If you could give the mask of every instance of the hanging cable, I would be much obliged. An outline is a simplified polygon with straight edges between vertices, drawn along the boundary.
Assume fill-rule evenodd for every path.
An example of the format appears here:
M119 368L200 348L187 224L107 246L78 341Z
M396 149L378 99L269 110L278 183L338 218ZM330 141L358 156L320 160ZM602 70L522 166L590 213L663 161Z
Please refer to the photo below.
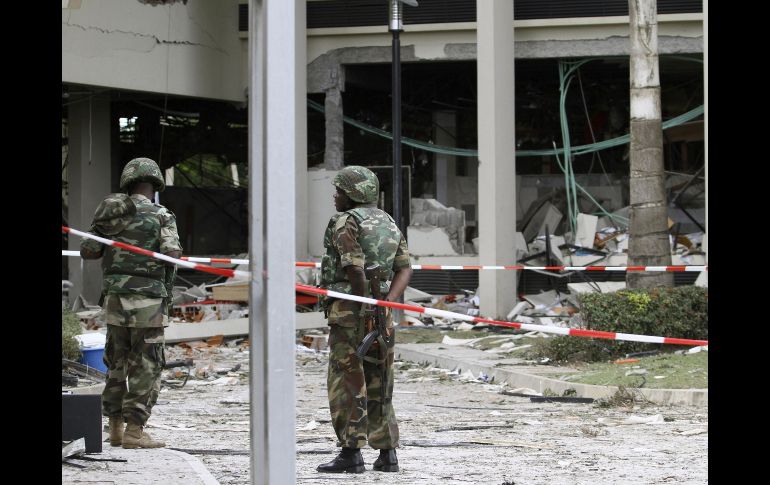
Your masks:
M596 144L596 138L588 110L582 82L581 70L578 70L578 79L580 88L582 104L584 109L592 143ZM599 150L594 152L592 152L598 160L602 171L609 185L615 189L617 189L613 184L606 171ZM590 175L593 165L593 154L590 168L589 166L588 174ZM618 195L621 196L618 190Z

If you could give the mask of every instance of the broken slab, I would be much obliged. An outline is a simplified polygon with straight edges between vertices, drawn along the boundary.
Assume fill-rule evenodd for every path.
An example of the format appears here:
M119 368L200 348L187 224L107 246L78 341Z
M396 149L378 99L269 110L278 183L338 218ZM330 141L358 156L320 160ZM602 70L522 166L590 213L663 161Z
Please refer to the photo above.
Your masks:
M507 315L506 318L510 320L520 314L524 311L533 307L529 302L525 301L519 301L514 307Z
M461 255L455 249L451 242L449 233L442 227L409 225L407 228L407 236L409 243L409 250L411 254L423 256L454 256Z
M428 293L409 286L408 285L404 293L404 301L408 301L429 300L434 296Z
M165 339L167 343L174 343L186 341L204 340L213 336L220 335L227 337L243 336L249 334L249 318L236 318L225 320L214 320L196 323L178 322L172 322L165 329ZM295 317L295 330L326 327L327 323L322 312L296 312Z
M557 295L556 291L551 290L549 291L539 293L541 294L524 295L523 299L528 302L537 310L541 310L549 308L559 304L562 299Z
M526 241L531 241L537 236L545 234L545 227L547 226L550 234L554 234L558 225L561 221L563 216L561 212L550 202L546 202L538 209L522 230L523 235Z
M606 293L610 293L627 288L625 282L616 282L608 281L606 282L582 283L568 283L567 286L569 290L572 294L597 292ZM596 285L600 289L597 291Z
M214 300L227 301L235 301L248 302L249 296L249 282L239 282L237 283L224 283L216 285L210 285L208 286L212 292Z
M463 254L465 250L465 211L451 207L447 207L435 199L431 198L412 198L410 202L410 225L406 231L411 231L412 226L443 230L446 234L452 250L450 251L443 247L438 250L432 250L428 248L426 252L415 254L440 255L452 255ZM410 244L410 252L414 253L412 246L412 238L407 234Z
M593 248L595 239L598 220L597 216L581 213L579 213L577 217L577 227L575 239L575 245L586 248Z
M695 282L694 283L695 286L707 288L708 286L708 280L707 271L703 271L701 272L700 272Z

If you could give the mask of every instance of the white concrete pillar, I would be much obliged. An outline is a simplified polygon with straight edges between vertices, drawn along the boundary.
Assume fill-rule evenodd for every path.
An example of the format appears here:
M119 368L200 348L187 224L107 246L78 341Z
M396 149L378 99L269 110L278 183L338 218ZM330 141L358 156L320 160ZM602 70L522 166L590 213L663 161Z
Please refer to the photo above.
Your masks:
M305 93L299 98L298 78L305 76L305 71L297 72L297 58L302 56L305 33L304 15L299 12L305 8L305 0L249 0L249 246L251 278L249 287L250 307L249 323L250 351L249 371L250 411L250 479L252 485L296 484L295 393L295 291L293 285L295 278L295 196L297 160L305 156L297 153L298 122L296 114L305 109Z
M295 42L295 95L298 101L295 105L295 150L296 156L295 179L296 206L295 215L295 261L307 261L309 250L309 239L318 235L308 233L308 195L307 191L308 177L307 150L307 91L306 12L305 1L299 1L295 10L296 21Z
M69 138L68 199L68 224L73 228L85 231L89 229L95 209L105 196L111 192L110 125L110 100L95 97L75 102L69 106L68 127ZM69 262L69 279L74 285L69 294L72 302L80 293L90 304L97 304L101 293L102 285L101 259L87 261L80 258L71 258ZM79 250L81 238L70 234L68 246L69 250Z
M514 237L516 220L515 199L514 80L514 55L513 2L509 0L487 0L477 2L477 29L478 135L479 157L478 186L479 265L494 265L513 264L515 257ZM482 315L492 318L505 317L516 302L515 271L480 271L480 308Z
M435 198L444 205L449 206L448 193L448 189L449 179L455 176L455 171L456 156L437 153L435 159ZM434 125L433 132L433 139L436 144L442 146L456 146L456 112L445 110L433 112Z

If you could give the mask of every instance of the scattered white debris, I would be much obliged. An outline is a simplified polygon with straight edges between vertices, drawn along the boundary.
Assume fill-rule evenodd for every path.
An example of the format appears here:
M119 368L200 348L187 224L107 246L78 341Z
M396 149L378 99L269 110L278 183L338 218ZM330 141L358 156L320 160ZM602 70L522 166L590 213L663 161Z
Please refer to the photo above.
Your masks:
M625 419L608 418L602 417L598 418L597 422L602 425L607 426L630 425L639 424L664 424L665 421L661 413L650 416L631 416Z
M686 353L689 354L694 354L703 351L708 351L708 347L707 345L705 346L699 346L688 349Z
M309 421L304 427L300 428L298 428L298 431L310 431L316 429L320 424L320 423L314 420Z
M641 375L645 375L649 372L645 369L634 369L627 371L625 374L625 376Z

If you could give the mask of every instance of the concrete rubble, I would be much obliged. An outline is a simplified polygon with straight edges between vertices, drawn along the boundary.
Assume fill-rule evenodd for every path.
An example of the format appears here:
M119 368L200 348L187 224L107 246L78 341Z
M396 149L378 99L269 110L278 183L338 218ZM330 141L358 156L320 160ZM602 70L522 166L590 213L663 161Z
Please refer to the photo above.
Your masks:
M473 483L572 483L576 472L585 480L599 484L621 481L674 481L678 483L706 483L708 476L707 461L703 459L708 449L708 407L658 405L640 402L631 408L607 407L583 403L533 402L531 398L545 395L542 389L528 385L513 385L487 369L467 365L448 367L396 357L393 401L402 435L398 458L403 468L394 477L370 471L377 452L369 448L362 449L367 471L356 478L379 483L467 483L469 476ZM179 345L168 347L168 360L192 356L195 363L186 386L168 385L180 377L164 370L164 384L147 428L152 436L167 442L167 448L156 450L125 450L105 445L102 454L89 456L108 461L83 461L71 454L66 461L83 466L62 465L62 484L110 480L122 483L151 483L162 478L166 483L218 483L224 485L245 485L249 483L249 424L248 345L244 340L229 346L227 339L220 345L186 348ZM331 477L317 473L314 467L333 458L336 451L325 389L329 350L318 351L299 345L296 349L295 427L297 483L328 483ZM516 344L518 335L502 335L476 340L478 347L496 339ZM465 345L443 346L479 351ZM629 462L629 452L637 458Z
M460 255L464 254L465 246L465 211L445 206L435 199L411 198L411 222L407 229L407 238L409 242L410 253L419 256L437 256Z

